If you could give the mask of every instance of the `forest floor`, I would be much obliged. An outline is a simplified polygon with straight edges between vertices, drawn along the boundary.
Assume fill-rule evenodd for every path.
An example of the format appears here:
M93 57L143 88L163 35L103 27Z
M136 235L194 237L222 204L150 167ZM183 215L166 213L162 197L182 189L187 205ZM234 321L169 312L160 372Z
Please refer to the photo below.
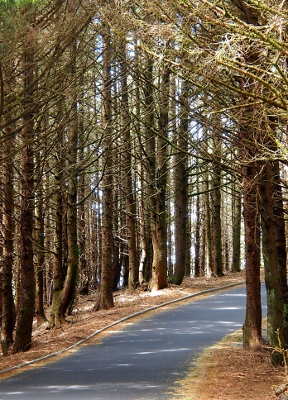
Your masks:
M273 368L270 362L268 349L262 348L245 352L241 347L242 333L241 331L227 337L221 342L206 350L199 358L196 363L193 363L187 372L187 376L176 384L171 395L171 399L200 400L214 399L229 400L258 400L277 399L273 387L288 382L288 377L283 368ZM46 324L34 329L31 349L27 352L4 357L0 355L0 378L16 373L19 369L8 372L3 372L12 367L64 350L106 326L129 315L166 302L208 289L245 281L245 276L243 272L235 274L228 274L223 277L185 279L180 286L170 285L166 289L153 293L147 292L140 288L131 296L125 289L114 293L115 307L109 310L91 311L96 299L97 293L92 293L88 296L82 296L78 298L72 314L67 317L67 323L58 329L48 329ZM114 330L123 328L130 320L109 328L89 341L99 342L106 335ZM144 318L147 314L133 317L133 323L136 319ZM167 307L176 307L179 303L164 306ZM32 364L22 368L30 368L37 365ZM54 357L42 362L55 361ZM160 310L153 310L154 314Z

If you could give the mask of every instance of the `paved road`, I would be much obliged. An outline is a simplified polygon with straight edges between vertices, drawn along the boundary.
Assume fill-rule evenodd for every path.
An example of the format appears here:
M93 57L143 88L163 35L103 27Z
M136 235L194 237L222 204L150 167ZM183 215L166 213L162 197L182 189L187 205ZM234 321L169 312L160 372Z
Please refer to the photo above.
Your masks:
M65 399L74 400L150 400L154 399L165 400L171 398L167 392L175 380L183 377L189 363L205 348L220 340L224 336L235 331L243 325L245 310L245 287L240 287L232 290L220 292L202 300L197 300L179 307L154 314L134 324L130 323L124 330L114 333L104 339L102 343L96 346L87 345L61 360L33 370L25 372L0 382L0 399L27 400Z

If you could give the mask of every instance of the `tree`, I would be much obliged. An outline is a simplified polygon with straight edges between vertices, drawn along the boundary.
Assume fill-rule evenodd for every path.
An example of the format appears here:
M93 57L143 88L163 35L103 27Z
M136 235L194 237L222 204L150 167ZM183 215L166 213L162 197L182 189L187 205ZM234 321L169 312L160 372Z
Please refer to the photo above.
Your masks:
M70 87L71 91L68 96L68 117L69 121L68 130L68 148L67 152L68 170L69 175L67 189L67 248L68 254L67 267L67 271L61 298L61 302L59 310L60 317L60 321L64 322L66 311L74 299L79 265L79 251L77 231L78 214L77 213L78 179L78 169L77 165L78 157L79 124L78 117L78 99L76 75L77 71L77 45L75 40L72 40L69 49L69 70ZM73 20L77 7L75 0L69 0L67 14L68 20Z
M83 295L88 295L89 291L89 272L88 267L86 246L87 236L87 222L88 218L85 209L86 204L85 200L87 192L87 180L85 179L85 175L82 170L82 172L79 177L78 204L79 202L78 215L78 222L79 251L80 261L79 259L80 275L80 293ZM79 162L81 166L85 161L85 129L84 118L85 112L84 95L83 91L79 100L79 144Z
M36 178L38 181L38 187L36 191L35 219L35 238L34 240L36 244L35 255L37 259L36 266L36 310L37 324L38 328L43 322L46 322L46 319L44 307L44 281L45 247L45 239L44 220L43 197L43 188L41 180L41 171L40 167L41 163L41 152L36 153L36 159L37 165L35 169L37 170L37 174Z
M21 134L22 141L21 160L22 171L21 172L21 200L20 229L20 285L19 300L17 314L15 338L13 348L13 352L24 351L30 349L32 338L32 327L35 304L35 282L33 254L34 199L34 153L33 149L34 129L34 108L35 104L33 99L35 87L35 67L34 56L35 36L34 17L31 13L31 9L29 5L24 11L24 15L27 19L27 26L22 45L23 47L22 61L23 75L23 96L22 100L23 112L23 116Z
M211 195L212 223L212 227L211 231L212 235L212 244L213 248L212 253L212 269L213 273L217 276L223 276L223 264L222 241L221 204L221 166L219 162L221 158L221 150L222 144L220 134L217 130L218 130L218 126L214 128L215 132L213 134L213 149L216 160L213 164Z
M122 56L120 62L121 90L121 109L123 114L122 118L123 126L124 152L124 193L126 197L125 201L126 205L126 217L127 231L128 249L129 271L129 287L130 291L134 290L139 280L139 263L137 259L136 232L136 204L133 187L132 166L132 148L131 125L131 120L129 110L129 104L128 79L127 56L126 43L124 41L121 47L121 52Z
M241 258L241 225L242 203L242 193L234 183L232 189L232 236L233 246L232 263L231 268L232 272L240 272L241 268L240 264Z
M112 54L111 41L111 32L109 26L103 22L103 34L102 36L103 42L103 108L102 113L104 134L103 141L103 167L104 171L102 183L103 193L102 197L103 201L102 228L102 251L101 274L100 294L99 299L93 309L108 309L114 306L113 295L113 208L113 198L112 194L113 190L113 141L111 141L112 127L111 104L111 58Z
M151 225L149 201L146 199L150 188L146 189L149 182L149 167L152 167L153 157L148 165L149 151L147 153L148 143L143 140L149 138L150 129L152 129L154 123L153 104L153 89L151 80L153 73L153 64L152 60L145 62L145 57L141 58L139 48L135 39L135 54L134 67L135 73L134 77L135 83L135 99L136 97L135 107L136 121L134 122L135 126L135 130L137 137L136 144L137 154L139 158L137 166L136 184L138 188L137 199L137 211L139 222L139 246L140 250L139 263L139 284L149 283L151 277L152 251ZM144 110L144 117L141 119L142 107ZM143 93L143 106L141 106L142 91ZM144 66L144 72L139 66Z
M277 348L280 342L282 347L286 347L288 343L287 320L287 296L288 292L286 274L286 261L287 257L286 250L285 224L282 192L279 161L277 160L267 160L261 166L261 178L259 187L260 195L260 209L261 215L262 237L263 254L265 270L265 280L267 292L267 332L269 343L272 347ZM268 121L267 131L271 133L265 137L266 145L269 149L275 148L274 140L271 140L275 134L275 123ZM275 352L271 354L273 364L281 364L283 361L282 353Z
M245 234L245 262L247 277L247 309L244 327L244 347L252 347L261 343L260 282L260 261L263 254L268 295L268 334L271 347L278 345L276 331L284 348L288 342L286 260L283 192L281 176L286 161L285 134L287 123L287 49L285 36L287 29L287 11L284 4L251 0L180 2L149 1L132 5L128 2L93 3L70 0L52 2L12 1L0 2L1 55L0 72L0 105L2 197L2 238L1 247L2 261L3 315L2 339L3 351L9 353L13 340L14 300L16 304L17 325L13 352L28 348L31 341L31 322L33 318L36 274L37 292L37 312L44 319L44 298L52 302L51 328L65 322L65 315L72 307L79 277L82 294L100 285L99 301L94 308L113 308L113 292L123 280L132 291L139 282L150 281L150 289L164 288L167 283L167 261L169 257L169 279L178 285L194 267L195 275L205 272L221 276L232 260L232 270L239 271L241 252L241 202L243 193L243 223ZM13 201L19 194L21 199L19 206ZM281 362L281 357L274 357L273 362Z
M3 355L8 355L10 348L13 343L13 332L15 324L15 307L14 303L12 281L13 269L14 237L15 233L14 210L14 182L13 184L14 174L13 158L11 155L11 151L14 143L12 127L9 123L8 126L4 131L7 138L3 150L3 157L5 161L2 166L3 176L2 175L3 193L4 195L2 201L3 210L2 215L3 219L2 224L3 248L2 279L2 307L1 344ZM4 113L4 118L7 118Z
M187 80L183 80L180 101L180 115L179 132L176 133L177 136L175 145L176 149L174 172L174 184L175 188L174 201L175 233L175 266L174 273L169 280L176 284L181 284L184 277L187 261L187 254L189 250L186 245L188 240L186 240L188 227L187 225L188 213L188 148L189 114L189 84Z
M243 192L243 214L245 234L245 251L246 285L246 294L247 298L246 305L246 315L243 330L243 344L245 348L250 348L261 344L262 336L261 328L262 324L261 299L260 278L260 224L258 203L259 201L258 188L256 179L259 172L259 164L255 157L255 150L253 146L249 146L249 138L251 137L250 124L250 120L248 111L253 112L253 107L245 110L245 123L242 130L243 142L242 158L243 162L242 170ZM246 144L248 141L248 147Z
M196 195L196 202L195 209L196 215L195 236L195 244L194 249L195 247L194 266L194 273L195 277L203 276L204 274L204 270L203 265L204 263L201 264L200 255L200 251L201 245L200 241L201 235L201 210L199 188L199 176L197 172L196 183L196 188L198 193Z
M151 156L155 162L154 166L150 169L150 185L152 184L150 201L151 215L151 229L152 235L153 257L152 267L151 290L164 289L167 285L167 214L166 203L167 165L167 149L168 127L169 94L170 74L170 69L165 63L162 67L161 88L159 106L158 132L156 149L156 157L150 152Z
M56 154L56 159L57 161L54 174L55 190L55 232L54 237L55 247L53 267L53 287L52 302L50 322L50 326L54 326L58 327L62 324L60 312L61 296L63 290L65 277L66 274L64 244L64 230L66 214L66 208L64 202L64 191L65 185L63 184L64 178L64 158L63 154L64 142L64 129L60 129L59 133L60 137L58 141L59 148ZM58 111L57 116L60 122L62 118L62 105Z
M269 171L269 156L275 161L275 148L265 141L267 126L262 122L277 114L282 120L283 110L287 108L287 103L283 94L287 85L285 69L285 46L280 33L286 30L283 17L287 14L282 4L277 7L270 3L247 1L234 1L214 4L203 2L199 8L197 4L189 4L189 11L184 3L175 5L178 13L187 18L193 27L192 33L181 29L181 43L193 43L197 64L202 66L200 76L199 68L195 68L195 63L190 68L190 81L197 83L200 91L209 93L209 110L233 121L234 133L228 135L230 142L238 145L240 139L242 152L240 163L243 180L244 221L246 241L247 309L244 331L244 345L249 347L261 342L260 292L259 271L260 265L259 226L259 206L265 198L265 212L269 215L275 215L275 209L281 210L280 200L282 195L275 185L272 190L267 188L267 179L262 184L260 171ZM268 291L268 296L276 294L275 301L271 301L285 320L285 303L286 279L282 290ZM278 247L276 235L271 242L271 227L264 229L263 224L268 221L262 220L263 243L270 246L270 252ZM275 266L278 262L278 269L273 271L281 282L284 276L283 265L280 261L285 253L281 241L281 249L278 261L274 258ZM167 21L172 21L170 8L164 10L159 4L162 14L162 20L167 15ZM277 142L277 129L269 130L273 142ZM275 319L271 318L271 331L275 331L280 327L274 325ZM228 161L221 157L218 163L224 162L228 166ZM206 127L212 125L205 118ZM259 184L264 192L259 194ZM211 43L208 50L206 42ZM272 20L278 22L269 25ZM270 342L274 347L274 338ZM270 288L271 281L266 285ZM286 236L281 226L281 232ZM268 192L271 197L267 200ZM203 64L208 67L203 69Z

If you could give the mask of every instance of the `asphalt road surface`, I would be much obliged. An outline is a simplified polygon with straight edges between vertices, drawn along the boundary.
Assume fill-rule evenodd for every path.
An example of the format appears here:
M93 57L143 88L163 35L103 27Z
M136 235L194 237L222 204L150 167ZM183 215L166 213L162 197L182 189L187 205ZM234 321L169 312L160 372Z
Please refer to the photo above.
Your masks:
M11 378L3 380L0 384L0 400L40 400L53 399L62 400L66 399L73 400L150 400L154 399L163 400L170 399L169 391L176 380L184 376L189 363L196 359L198 354L205 348L220 340L226 335L242 327L245 313L245 286L230 290L222 291L201 300L195 300L190 303L168 310L160 311L134 324L130 322L124 330L113 333L107 337L98 345L85 345L75 352L59 360L29 371L25 371Z

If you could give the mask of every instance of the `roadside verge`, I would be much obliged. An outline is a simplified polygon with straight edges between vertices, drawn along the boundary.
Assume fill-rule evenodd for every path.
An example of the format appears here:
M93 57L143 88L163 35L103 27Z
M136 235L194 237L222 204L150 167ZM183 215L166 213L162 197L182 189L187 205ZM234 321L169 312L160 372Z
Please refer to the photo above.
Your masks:
M2 375L13 372L19 371L20 369L40 362L47 361L55 357L59 356L84 344L93 338L102 333L117 325L132 319L143 315L149 312L162 308L166 306L173 305L183 301L192 299L199 296L212 294L219 291L229 289L236 286L242 285L246 282L241 282L233 283L228 285L207 289L178 298L162 303L128 315L109 324L102 328L95 331L91 334L84 338L78 341L72 345L60 350L38 358L28 361L23 362L9 368L4 369L0 371L0 375Z

